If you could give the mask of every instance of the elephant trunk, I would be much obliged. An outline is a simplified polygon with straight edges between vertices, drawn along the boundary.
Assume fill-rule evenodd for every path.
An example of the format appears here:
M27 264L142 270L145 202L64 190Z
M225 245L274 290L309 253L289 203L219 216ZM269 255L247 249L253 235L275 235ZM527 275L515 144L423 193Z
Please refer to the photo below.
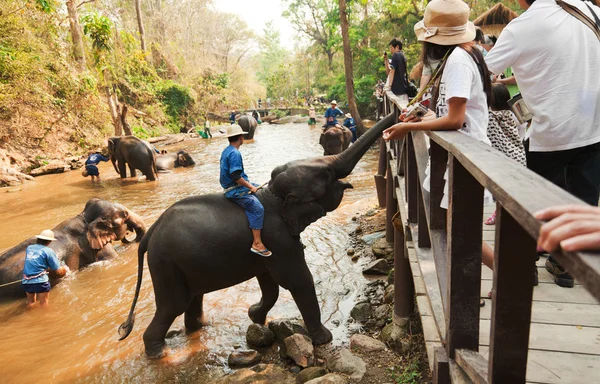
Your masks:
M371 128L346 150L339 154L334 156L332 167L338 179L346 178L352 171L358 162L370 147L380 136L383 131L392 126L396 121L395 113L390 113Z
M128 229L135 231L136 235L135 242L140 242L146 232L146 227L142 219L136 214L131 211L128 211L128 219L126 222ZM125 236L120 240L124 243L128 244L130 242Z

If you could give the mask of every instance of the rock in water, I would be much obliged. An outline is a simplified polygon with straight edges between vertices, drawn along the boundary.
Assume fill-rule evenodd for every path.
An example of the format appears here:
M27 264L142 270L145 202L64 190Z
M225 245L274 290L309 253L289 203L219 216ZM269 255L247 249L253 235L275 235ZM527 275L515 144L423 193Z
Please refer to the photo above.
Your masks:
M259 324L251 324L247 330L246 339L248 344L253 347L267 347L273 344L275 337L274 333L271 330L264 326Z
M368 303L357 303L350 313L350 316L356 321L363 323L369 319L371 317L372 313L372 309L370 304Z
M369 245L373 244L374 241L385 236L385 231L381 231L379 232L368 234L362 237L361 239L365 244Z
M296 378L296 383L299 384L303 384L307 382L316 378L321 377L327 374L327 370L325 368L321 367L308 367L300 372Z
M343 377L339 375L335 374L327 374L327 375L314 379L310 380L304 384L346 384L347 380Z
M391 255L393 255L393 244L388 243L384 237L379 239L375 240L372 246L372 250L374 255L377 259L387 259Z
M366 363L359 357L352 354L348 349L344 348L339 351L329 358L327 360L327 367L330 371L342 373L348 375L352 380L360 381L366 372Z
M394 300L394 285L392 284L385 289L384 296L384 303L391 304Z
M308 333L304 327L297 321L293 319L278 319L270 322L268 326L271 331L275 334L276 339L282 341L288 337L296 334L300 334L308 336Z
M304 335L299 334L295 334L286 338L284 341L286 352L286 356L294 360L295 363L303 368L314 365L314 350L311 339Z
M60 161L53 161L48 164L38 168L32 170L30 173L31 176L38 176L48 174L58 173L62 173L70 170L70 166Z
M350 342L351 348L369 352L383 351L386 347L384 343L378 340L372 338L368 336L359 334L356 334L351 337Z
M387 275L391 268L385 259L378 259L367 266L363 271L364 274Z
M405 351L407 347L406 343L401 339L405 336L406 332L402 327L395 325L393 322L386 325L383 329L380 336L380 340L387 344L391 349L399 353L401 353Z
M235 368L252 366L258 363L262 360L262 356L259 352L252 350L247 351L236 351L230 354L228 358L228 364L230 368Z

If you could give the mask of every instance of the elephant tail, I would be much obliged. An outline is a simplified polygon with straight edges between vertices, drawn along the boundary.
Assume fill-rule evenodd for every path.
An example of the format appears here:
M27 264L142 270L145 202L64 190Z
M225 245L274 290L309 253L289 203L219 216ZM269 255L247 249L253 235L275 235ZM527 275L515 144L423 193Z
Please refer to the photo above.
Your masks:
M131 332L133 328L135 320L135 307L137 303L142 282L143 274L144 255L148 248L148 244L151 237L152 229L154 228L150 228L150 229L143 238L138 248L138 274L136 288L134 297L130 311L127 320L119 326L118 332L120 337L119 336L119 340L125 339Z

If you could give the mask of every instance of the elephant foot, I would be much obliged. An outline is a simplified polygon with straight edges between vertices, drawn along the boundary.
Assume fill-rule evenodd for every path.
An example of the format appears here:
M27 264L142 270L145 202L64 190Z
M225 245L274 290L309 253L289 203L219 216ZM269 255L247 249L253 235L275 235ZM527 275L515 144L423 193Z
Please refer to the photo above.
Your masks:
M208 324L201 319L196 319L190 320L186 319L185 322L185 330L187 334L189 334L195 332L199 330L203 327L207 325Z
M309 332L311 337L313 345L320 345L328 343L332 340L333 337L332 334L325 326L321 325L321 329L316 332Z
M263 309L262 308L260 304L254 304L249 308L248 313L249 316L253 323L264 325L266 321L266 315L267 315Z
M146 348L145 351L146 354L149 359L159 359L164 358L167 354L167 353L165 349L165 344L163 343L160 347L152 348Z

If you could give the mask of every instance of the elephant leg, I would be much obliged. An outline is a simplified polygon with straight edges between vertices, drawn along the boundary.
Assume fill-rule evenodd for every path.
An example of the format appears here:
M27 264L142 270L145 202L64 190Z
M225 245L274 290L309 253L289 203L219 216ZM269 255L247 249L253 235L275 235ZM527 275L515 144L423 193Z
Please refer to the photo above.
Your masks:
M203 305L203 293L193 298L188 308L185 312L184 321L187 332L194 332L202 327Z
M126 162L123 160L118 160L118 166L121 179L122 178L126 178L126 169L127 171Z
M269 311L275 304L278 298L279 292L279 286L271 276L269 272L266 272L256 277L258 281L261 289L262 295L260 302L253 305L249 308L248 315L253 322L264 325L266 320L266 317Z
M102 249L97 252L96 259L99 260L109 260L113 259L118 256L118 254L114 249L112 245L113 244L107 243ZM94 260L95 261L90 261L92 262L96 261Z
M130 164L129 166L131 177L135 177L137 176L136 169Z

